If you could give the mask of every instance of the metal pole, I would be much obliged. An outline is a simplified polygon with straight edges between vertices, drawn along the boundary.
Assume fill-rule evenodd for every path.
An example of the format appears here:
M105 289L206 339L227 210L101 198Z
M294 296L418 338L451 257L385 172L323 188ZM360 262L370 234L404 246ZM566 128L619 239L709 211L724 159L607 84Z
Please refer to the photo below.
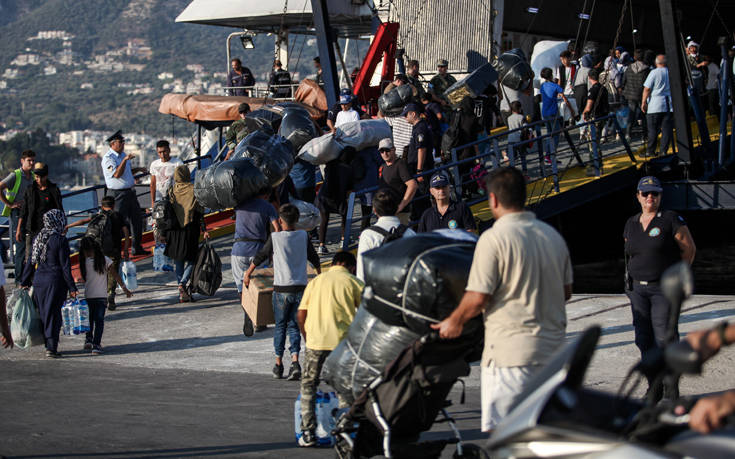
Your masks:
M676 153L682 162L688 164L692 162L693 150L691 127L688 119L687 100L683 75L683 65L681 57L678 26L675 14L675 0L659 0L659 5L666 58L668 63L670 87L672 97L673 113L674 120Z
M337 96L339 92L339 87L337 79L336 63L333 48L334 50L335 35L330 25L327 4L327 0L311 0L315 28L322 71L322 77L327 100L327 106L330 107L337 102Z
M197 145L196 149L197 155L197 169L201 169L201 125L197 123Z
M730 87L730 81L732 68L729 64L727 44L729 41L722 37L718 40L721 47L721 51L722 59L721 64L720 101L720 117L719 140L718 160L720 165L725 164L727 153L726 147L727 131L728 94ZM735 132L730 134L735 138ZM730 154L732 158L733 152L731 149ZM735 121L733 125L735 131Z

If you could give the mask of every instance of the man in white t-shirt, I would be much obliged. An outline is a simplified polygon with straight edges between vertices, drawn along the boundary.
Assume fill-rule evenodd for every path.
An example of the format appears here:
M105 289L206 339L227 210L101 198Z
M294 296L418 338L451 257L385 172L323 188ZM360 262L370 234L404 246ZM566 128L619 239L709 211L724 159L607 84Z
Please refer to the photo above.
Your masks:
M159 159L153 161L149 169L150 175L150 185L151 209L155 202L166 196L169 188L172 185L174 172L177 166L184 164L178 157L171 157L169 142L165 140L159 140L156 145L156 148Z
M341 111L337 114L336 119L334 124L335 128L339 127L341 125L350 122L357 121L361 118L358 112L352 108L352 98L350 94L345 94L340 96L340 101Z

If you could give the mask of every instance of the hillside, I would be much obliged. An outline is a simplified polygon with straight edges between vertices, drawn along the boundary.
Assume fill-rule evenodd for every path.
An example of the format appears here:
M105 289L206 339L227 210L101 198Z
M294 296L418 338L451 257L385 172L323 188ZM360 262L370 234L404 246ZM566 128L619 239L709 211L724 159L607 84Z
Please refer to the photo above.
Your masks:
M42 129L52 133L76 129L117 130L158 135L171 134L171 119L156 112L161 96L169 92L197 92L218 91L219 85L224 84L226 59L225 39L235 29L188 24L176 24L175 17L189 4L187 0L0 0L0 92L0 129ZM255 39L256 48L246 51L233 42L233 55L240 56L259 81L265 80L273 55L273 37L262 36ZM298 69L302 75L312 72L311 62L316 46L303 48Z

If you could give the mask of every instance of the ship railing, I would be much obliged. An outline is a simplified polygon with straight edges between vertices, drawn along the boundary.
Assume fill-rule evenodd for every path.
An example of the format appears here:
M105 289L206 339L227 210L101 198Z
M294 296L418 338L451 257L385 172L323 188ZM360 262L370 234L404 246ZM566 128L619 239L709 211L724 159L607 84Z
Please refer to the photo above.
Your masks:
M490 170L503 166L517 167L523 172L530 187L527 199L528 204L534 204L555 193L559 193L561 180L566 172L575 167L585 166L587 175L600 177L604 170L604 160L621 154L620 148L606 148L601 145L606 143L601 133L597 136L598 130L605 128L609 131L605 137L618 136L625 152L634 164L636 159L614 114L611 114L594 120L557 128L552 120L543 120L525 125L521 128L508 130L451 149L449 161L432 169L416 174L414 178L422 177L427 185L432 175L441 171L449 177L455 198L465 196L467 205L473 205L485 200L484 177ZM366 196L378 190L380 185L351 192L348 197L343 250L349 249L354 220L361 221L365 216L354 218L353 213L356 200L364 201ZM508 135L529 130L534 133L534 137L520 142L508 142ZM430 192L417 192L411 203L430 199ZM468 157L467 150L481 151ZM418 223L415 219L408 224L413 225ZM554 141L558 136L559 142Z

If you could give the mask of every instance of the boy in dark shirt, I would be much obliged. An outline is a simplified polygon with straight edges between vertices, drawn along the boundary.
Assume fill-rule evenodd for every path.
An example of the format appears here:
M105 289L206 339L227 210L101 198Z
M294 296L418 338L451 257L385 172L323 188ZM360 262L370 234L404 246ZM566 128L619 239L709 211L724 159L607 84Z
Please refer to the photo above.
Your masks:
M283 204L279 210L279 221L282 231L270 234L265 244L255 256L243 278L243 284L248 288L251 275L255 268L272 255L274 276L273 290L273 304L275 320L274 345L276 357L272 372L275 379L282 378L284 369L282 359L285 349L285 344L287 329L290 343L289 349L292 360L287 377L288 380L300 380L301 368L298 359L300 348L300 331L296 318L299 305L308 280L306 264L307 260L313 265L316 271L320 273L320 261L306 231L293 229L299 218L298 208L291 204Z

